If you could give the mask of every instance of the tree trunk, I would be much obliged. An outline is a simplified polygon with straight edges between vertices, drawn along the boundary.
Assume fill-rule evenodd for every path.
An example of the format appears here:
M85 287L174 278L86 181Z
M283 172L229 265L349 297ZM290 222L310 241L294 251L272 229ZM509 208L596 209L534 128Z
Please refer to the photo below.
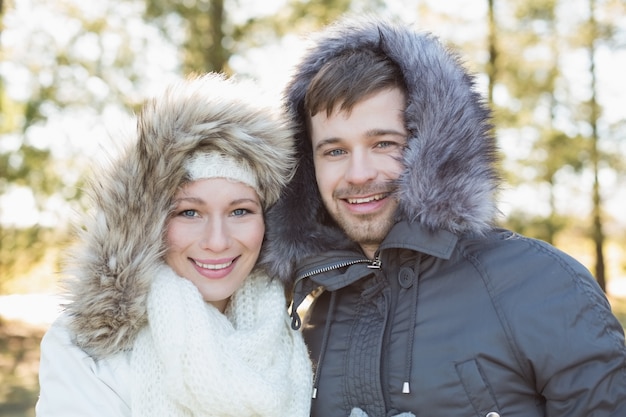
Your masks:
M489 61L487 65L486 71L488 78L488 102L491 107L494 107L493 96L493 92L496 79L497 68L496 63L497 58L496 35L496 25L494 13L494 0L488 0L488 39Z
M595 276L601 288L606 292L606 285L604 252L603 248L605 239L603 231L602 210L602 201L599 180L599 165L600 159L598 146L599 138L597 126L599 117L599 110L597 100L596 75L595 62L595 43L597 31L597 24L595 20L595 0L589 0L589 27L591 32L589 42L588 49L590 60L591 89L590 108L590 118L589 122L592 128L591 147L591 155L594 180L593 184L592 209L592 236L594 243L596 260L595 269Z

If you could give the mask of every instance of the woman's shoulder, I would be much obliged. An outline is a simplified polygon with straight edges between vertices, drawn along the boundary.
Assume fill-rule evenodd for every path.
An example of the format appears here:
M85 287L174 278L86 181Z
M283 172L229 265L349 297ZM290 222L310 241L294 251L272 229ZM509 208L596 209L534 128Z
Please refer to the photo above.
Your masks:
M94 358L82 349L74 342L72 333L67 324L69 319L67 315L63 314L54 321L45 334L41 342L41 352L39 373L40 385L40 395L37 407L37 415L63 415L70 409L85 414L93 415L122 416L129 415L130 393L130 352L124 352L99 359Z

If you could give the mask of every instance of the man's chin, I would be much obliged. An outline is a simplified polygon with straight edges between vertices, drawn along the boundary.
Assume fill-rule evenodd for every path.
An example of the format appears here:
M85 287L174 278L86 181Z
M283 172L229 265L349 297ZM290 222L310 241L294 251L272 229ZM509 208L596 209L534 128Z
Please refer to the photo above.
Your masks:
M385 238L389 232L393 224L390 219L371 219L369 220L365 220L345 222L339 222L340 226L348 236L352 240L362 246L378 246Z

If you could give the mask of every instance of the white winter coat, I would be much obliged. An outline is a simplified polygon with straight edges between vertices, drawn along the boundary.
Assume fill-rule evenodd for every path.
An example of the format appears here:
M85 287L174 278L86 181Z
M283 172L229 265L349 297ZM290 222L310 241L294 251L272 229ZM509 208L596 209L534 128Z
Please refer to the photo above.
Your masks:
M45 388L41 390L39 400L36 407L36 415L42 416L84 417L93 416L123 417L131 415L130 408L130 351L125 351L96 360L72 342L67 327L67 317L63 314L52 325L43 338L41 344L41 357L39 378Z

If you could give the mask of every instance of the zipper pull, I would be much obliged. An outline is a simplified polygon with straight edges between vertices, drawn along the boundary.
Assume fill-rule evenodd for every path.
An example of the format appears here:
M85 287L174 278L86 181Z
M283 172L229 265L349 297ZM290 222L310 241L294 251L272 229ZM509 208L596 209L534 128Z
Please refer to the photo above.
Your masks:
M381 267L381 262L379 257L377 255L370 263L367 267L367 268L372 269L380 269Z

